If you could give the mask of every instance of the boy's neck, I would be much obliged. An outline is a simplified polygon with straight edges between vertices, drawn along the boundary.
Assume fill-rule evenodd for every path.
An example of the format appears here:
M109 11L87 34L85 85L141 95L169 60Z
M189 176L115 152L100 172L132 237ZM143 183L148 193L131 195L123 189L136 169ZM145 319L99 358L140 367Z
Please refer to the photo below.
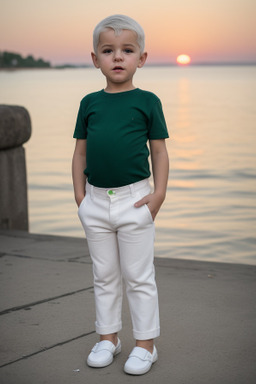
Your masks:
M132 84L107 84L106 88L103 90L107 93L119 93L134 90L136 87Z

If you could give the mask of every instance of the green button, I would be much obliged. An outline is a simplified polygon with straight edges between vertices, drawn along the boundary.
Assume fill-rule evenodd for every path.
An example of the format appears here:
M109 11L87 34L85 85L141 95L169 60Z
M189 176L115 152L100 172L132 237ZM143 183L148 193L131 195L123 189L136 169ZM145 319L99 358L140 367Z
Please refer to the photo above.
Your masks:
M111 190L108 190L107 194L108 192L108 195L115 195L115 191Z

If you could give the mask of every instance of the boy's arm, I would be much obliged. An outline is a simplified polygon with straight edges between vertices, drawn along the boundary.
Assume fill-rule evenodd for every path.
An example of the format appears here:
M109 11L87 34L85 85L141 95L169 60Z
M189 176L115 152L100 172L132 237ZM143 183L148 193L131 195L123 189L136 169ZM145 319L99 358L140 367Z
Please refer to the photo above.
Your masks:
M72 174L75 199L78 206L80 205L85 195L85 189L86 177L84 173L84 169L86 168L86 140L77 139L73 157L72 164Z
M151 159L154 183L154 192L146 196L139 201L135 203L135 207L140 207L145 204L147 204L154 220L165 198L168 178L169 170L169 161L165 141L163 138L158 140L150 140Z

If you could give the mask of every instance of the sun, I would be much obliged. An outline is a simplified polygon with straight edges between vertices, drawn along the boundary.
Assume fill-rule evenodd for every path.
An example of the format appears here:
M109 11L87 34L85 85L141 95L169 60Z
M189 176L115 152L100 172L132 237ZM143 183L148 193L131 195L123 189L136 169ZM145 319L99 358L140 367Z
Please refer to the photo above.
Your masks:
M191 60L190 56L186 54L182 54L178 56L176 60L176 62L180 65L186 65L190 64Z

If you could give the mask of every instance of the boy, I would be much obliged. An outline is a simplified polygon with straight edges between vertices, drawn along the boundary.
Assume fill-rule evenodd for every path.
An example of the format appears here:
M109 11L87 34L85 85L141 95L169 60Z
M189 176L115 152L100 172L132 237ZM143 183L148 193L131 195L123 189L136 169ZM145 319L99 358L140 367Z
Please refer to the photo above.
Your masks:
M100 336L100 342L95 345L88 357L87 364L92 367L103 367L111 364L115 355L121 351L121 343L117 334L121 330L122 280L124 281L133 325L133 335L137 342L124 367L126 374L140 375L149 371L152 365L157 359L157 351L154 345L154 338L160 335L158 300L153 261L154 233L154 220L165 198L169 164L165 141L168 135L160 101L154 94L134 87L133 78L137 68L142 68L148 55L144 50L144 31L135 20L123 15L115 15L102 20L95 28L93 37L94 51L91 55L95 67L101 70L106 79L106 89L86 95L81 102L73 138L77 139L73 159L72 169L75 199L78 207L78 213L86 234L93 267L96 315L96 331ZM147 145L149 139L154 183L154 192L150 193L149 180L150 173L148 160L149 152Z

